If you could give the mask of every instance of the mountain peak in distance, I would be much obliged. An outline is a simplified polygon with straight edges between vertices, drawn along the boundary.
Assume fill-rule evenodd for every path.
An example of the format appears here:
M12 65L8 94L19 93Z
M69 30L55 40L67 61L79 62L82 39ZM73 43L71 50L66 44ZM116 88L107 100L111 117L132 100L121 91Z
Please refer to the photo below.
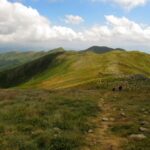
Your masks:
M104 46L93 46L83 51L91 52L90 51L92 52L99 53L99 54L113 51L117 50L121 51L125 51L123 50L125 49L117 48L116 49Z

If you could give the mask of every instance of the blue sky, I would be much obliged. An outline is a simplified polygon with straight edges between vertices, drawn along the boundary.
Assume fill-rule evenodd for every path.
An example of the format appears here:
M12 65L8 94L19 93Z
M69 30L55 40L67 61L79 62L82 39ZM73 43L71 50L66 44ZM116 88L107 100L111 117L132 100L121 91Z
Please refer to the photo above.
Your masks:
M150 46L149 42L150 38L150 18L149 20L150 0L0 0L0 45L1 43L0 49L49 49L61 46L68 49L83 49L93 45L104 45L114 47L121 47L126 49L133 50L140 49L144 51L149 52ZM6 16L4 20L3 16Z
M147 5L142 6L138 6L132 9L133 10L128 10L122 7L112 3L108 2L103 2L103 0L100 1L102 2L97 1L93 2L92 0L22 0L22 3L26 5L26 6L30 6L37 9L41 14L47 17L55 23L60 23L58 24L64 23L60 20L67 14L78 15L83 17L86 20L85 25L89 26L90 25L102 23L105 21L104 16L107 15L115 15L119 17L124 16L133 20L137 22L146 24L150 24L149 13L148 13L150 10L150 3L145 4Z

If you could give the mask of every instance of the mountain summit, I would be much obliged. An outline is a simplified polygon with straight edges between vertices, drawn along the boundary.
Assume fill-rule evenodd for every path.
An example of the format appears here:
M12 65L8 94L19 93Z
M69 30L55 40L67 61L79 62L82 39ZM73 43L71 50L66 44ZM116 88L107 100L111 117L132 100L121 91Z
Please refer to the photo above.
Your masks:
M109 47L103 46L93 46L89 48L84 51L91 51L97 53L104 53L109 52L114 50L114 49Z
M125 50L120 48L116 48L116 49L104 46L93 46L83 51L87 51L90 52L88 51L94 52L100 54L113 51L117 50L120 51L125 51Z

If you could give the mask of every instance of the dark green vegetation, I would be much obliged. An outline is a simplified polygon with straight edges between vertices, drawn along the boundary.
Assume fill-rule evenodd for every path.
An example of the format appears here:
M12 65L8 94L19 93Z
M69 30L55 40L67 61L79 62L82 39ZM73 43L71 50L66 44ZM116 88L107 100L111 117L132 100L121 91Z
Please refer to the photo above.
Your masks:
M51 67L55 66L56 57L63 53L64 52L57 52L59 53L55 53L49 54L36 60L32 61L32 63L29 62L21 66L16 67L15 69L11 69L3 72L0 74L1 82L1 86L6 88L9 87L16 86L21 83L25 82L29 80L34 76L48 68L50 69Z
M56 52L62 52L65 50L62 48L56 48L58 49L54 49L46 52L47 51L40 51L38 52L34 51L30 51L24 52L16 51L4 53L0 53L0 71L2 71L14 68L15 67L19 66L34 60L49 54Z
M43 56L45 55L45 54L44 50L43 52L14 52L0 53L0 71L1 71L12 68L16 66L20 65L33 60Z

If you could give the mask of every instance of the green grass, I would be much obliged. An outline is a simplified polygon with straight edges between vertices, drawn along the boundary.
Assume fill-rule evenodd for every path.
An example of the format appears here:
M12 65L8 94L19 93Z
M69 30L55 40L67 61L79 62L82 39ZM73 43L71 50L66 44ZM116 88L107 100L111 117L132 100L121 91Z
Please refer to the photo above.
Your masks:
M149 101L150 95L149 91L150 91L150 79L144 80L141 79L137 80L125 78L108 78L106 81L106 79L100 83L98 81L94 81L91 83L86 84L83 86L78 86L78 88L84 88L90 90L94 90L96 94L96 92L100 92L104 100L105 105L109 105L111 108L109 113L109 117L114 119L115 121L109 126L107 135L109 136L109 134L117 137L121 139L125 139L126 142L122 143L121 149L124 150L148 150L150 146L150 133L149 131L145 132L140 131L139 128L142 127L146 128L150 130L150 116L149 118L150 112L150 105ZM132 140L128 137L132 134L144 134L147 138L140 141L138 140ZM118 87L119 85L123 85L123 91L119 92L118 90L114 92L112 90L113 87ZM142 120L143 121L149 122L143 126L141 124ZM124 118L121 114L121 112L124 112L126 116ZM105 109L105 107L103 108L101 109Z
M110 86L116 86L125 81L125 79L114 79L110 78L108 81L109 84L104 88L98 85L94 82L81 86L75 87L71 89L57 90L57 91L37 89L23 90L16 89L2 90L0 92L0 145L1 145L0 149L15 150L19 149L28 150L77 150L82 149L84 147L89 147L89 141L85 140L88 138L88 132L91 128L94 132L99 125L92 122L96 119L100 120L103 116L102 115L104 107L100 108L98 104L101 104L101 98L104 99L104 103L112 108L109 113L111 118L114 118L115 120L108 129L105 135L110 134L120 138L124 138L129 142L121 143L123 150L148 150L150 136L149 132L144 133L147 138L141 141L130 141L128 137L132 134L141 133L139 129L141 121L145 121L150 122L149 113L150 106L149 101L150 93L149 95L150 86L146 85L147 81L140 83L137 80L137 85L143 88L135 88L133 83L129 85L131 90L124 88L122 92L117 91L113 92ZM120 116L121 110L126 114L125 118ZM91 150L95 150L95 147L100 147L100 145L95 145L94 147L90 146ZM146 115L143 109L149 112ZM150 128L147 124L145 127Z
M112 108L115 108L115 111L112 112L112 116L110 116L115 118L115 122L114 123L110 128L110 132L118 137L128 139L128 142L122 144L122 149L127 150L148 150L150 146L150 132L142 132L138 129L143 125L140 125L141 121L146 121L150 123L150 116L149 118L150 110L150 105L149 101L150 93L149 95L150 85L149 88L146 84L146 82L144 83L139 83L139 85L137 81L137 88L135 88L135 85L130 83L130 89L125 89L120 93L116 91L113 95L110 95L111 97L107 99ZM147 138L140 141L138 141L129 139L130 134L144 134ZM125 112L126 117L121 117L121 112ZM149 124L142 126L149 129ZM142 110L144 109L145 111Z
M55 92L39 90L24 91L6 90L2 90L0 93L1 96L0 101L0 145L0 149L9 149L13 150L20 149L24 149L28 150L30 149L35 150L39 149L50 150L71 150L77 148L78 150L80 146L85 145L84 137L88 130L94 128L94 125L92 125L90 119L95 117L100 111L98 107L95 99L93 100L91 96L87 93L81 93L77 94L76 91L69 90L67 91L55 91Z
M138 141L133 141L129 142L127 145L126 144L124 149L127 150L149 150L150 144L150 138L147 138L147 139L140 141L136 142Z
M124 137L125 136L129 136L131 134L136 133L134 134L138 133L138 126L135 126L135 123L130 124L132 123L128 124L129 123L125 124L124 123L122 124L117 124L112 127L111 130L113 132L116 134Z

